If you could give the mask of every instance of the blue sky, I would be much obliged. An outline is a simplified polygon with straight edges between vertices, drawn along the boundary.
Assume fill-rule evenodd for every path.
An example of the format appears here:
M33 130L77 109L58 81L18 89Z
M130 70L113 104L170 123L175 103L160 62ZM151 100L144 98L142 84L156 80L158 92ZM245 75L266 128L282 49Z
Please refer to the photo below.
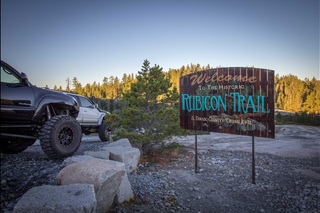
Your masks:
M47 85L52 89L55 85L65 87L67 78L77 77L78 81L83 85L94 82L101 83L104 77L117 76L121 79L124 74L138 73L144 60L148 59L152 65L157 64L163 67L163 71L167 71L171 68L178 69L183 65L194 64L228 67L237 66L252 66L275 70L275 74L283 75L292 74L302 79L315 77L319 80L319 0L191 0L92 0L1 0L1 59L10 64L18 70L27 73L30 81L34 84L41 87Z

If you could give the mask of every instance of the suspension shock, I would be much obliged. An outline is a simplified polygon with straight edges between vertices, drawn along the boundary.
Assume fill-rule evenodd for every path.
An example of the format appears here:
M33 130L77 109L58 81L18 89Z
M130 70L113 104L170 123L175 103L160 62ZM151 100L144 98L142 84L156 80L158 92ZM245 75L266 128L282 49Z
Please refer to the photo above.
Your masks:
M48 104L46 108L47 112L47 118L48 120L52 118L52 115L50 110L50 106Z

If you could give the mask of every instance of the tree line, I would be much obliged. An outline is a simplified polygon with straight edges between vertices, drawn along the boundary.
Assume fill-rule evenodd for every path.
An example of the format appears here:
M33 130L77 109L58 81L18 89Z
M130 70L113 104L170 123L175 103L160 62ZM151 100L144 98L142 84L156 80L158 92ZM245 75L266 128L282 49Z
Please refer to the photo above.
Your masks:
M297 112L304 112L310 114L320 114L320 81L315 78L300 80L297 76L291 75L280 76L277 74L274 79L275 85L274 89L275 93L275 107L288 111ZM118 101L122 100L125 93L131 90L131 85L137 82L139 75L129 74L124 74L121 79L115 76L105 77L102 79L102 83L93 82L92 84L87 84L83 86L76 77L66 79L67 86L64 88L55 86L54 90L66 91L76 93L88 97L94 96L102 109L112 110L117 108ZM199 64L191 64L189 65L183 66L179 69L170 69L166 72L161 70L161 72L165 78L168 78L171 84L170 90L173 91L175 87L179 93L179 80L181 76L200 71L214 68L209 65L203 66Z

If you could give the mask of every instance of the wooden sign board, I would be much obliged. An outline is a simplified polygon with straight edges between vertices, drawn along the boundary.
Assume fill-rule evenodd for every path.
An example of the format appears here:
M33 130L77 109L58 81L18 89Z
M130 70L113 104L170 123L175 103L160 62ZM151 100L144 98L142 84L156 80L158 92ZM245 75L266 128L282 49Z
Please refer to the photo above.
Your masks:
M192 73L188 75L180 77L180 126L185 129L243 135L271 138L275 138L274 111L274 71L270 70L251 67L227 67L223 68L219 68Z

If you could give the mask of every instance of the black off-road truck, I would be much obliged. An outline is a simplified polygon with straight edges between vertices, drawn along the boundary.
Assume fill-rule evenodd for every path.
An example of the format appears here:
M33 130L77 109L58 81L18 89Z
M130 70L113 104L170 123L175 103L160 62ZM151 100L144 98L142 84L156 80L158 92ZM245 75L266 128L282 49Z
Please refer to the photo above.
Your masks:
M27 147L32 145L38 139L40 140L41 148L49 157L58 158L64 158L72 155L79 147L81 142L82 136L81 126L76 120L79 110L78 103L70 96L51 90L39 88L31 84L25 74L19 72L5 62L1 61L1 136L0 149L2 153L13 154L24 151Z

